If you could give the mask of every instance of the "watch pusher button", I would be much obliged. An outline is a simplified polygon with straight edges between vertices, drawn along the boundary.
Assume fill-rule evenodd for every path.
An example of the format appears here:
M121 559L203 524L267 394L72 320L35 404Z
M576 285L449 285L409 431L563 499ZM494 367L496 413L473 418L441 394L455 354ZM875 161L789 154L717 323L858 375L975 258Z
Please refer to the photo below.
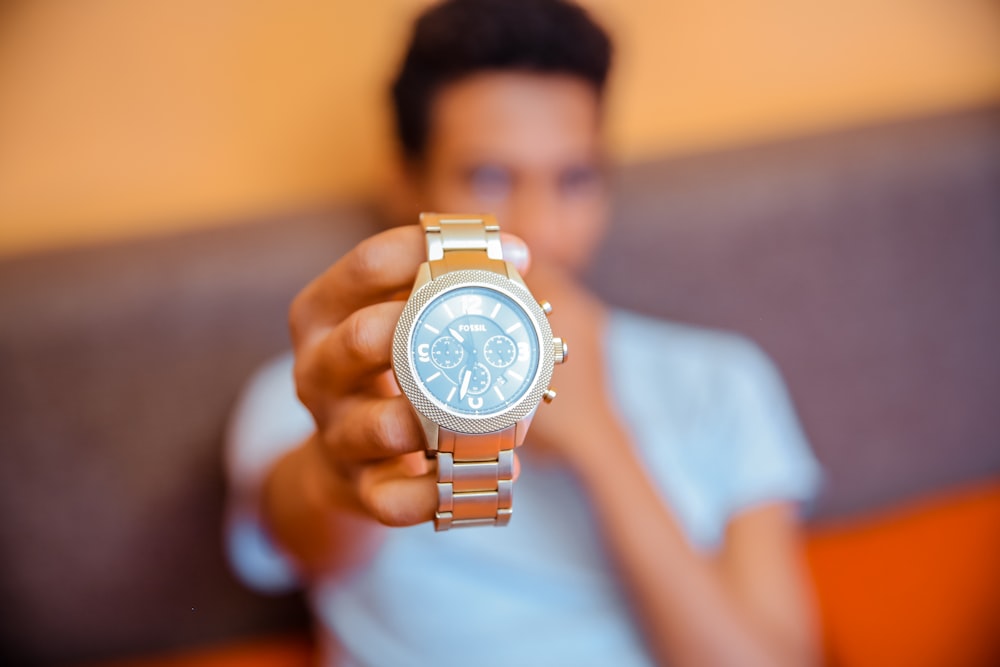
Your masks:
M561 364L565 362L568 356L568 344L562 339L557 337L553 339L554 361L557 364Z
M546 300L539 301L539 305L546 316L551 315L553 308L551 303Z
M555 390L550 387L543 394L542 398L546 403L550 403L556 398L557 394Z

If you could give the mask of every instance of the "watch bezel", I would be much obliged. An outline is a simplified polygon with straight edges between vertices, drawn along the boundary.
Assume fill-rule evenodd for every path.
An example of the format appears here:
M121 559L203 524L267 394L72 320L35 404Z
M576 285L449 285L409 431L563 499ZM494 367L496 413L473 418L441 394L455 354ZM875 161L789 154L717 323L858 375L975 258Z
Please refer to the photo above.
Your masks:
M539 404L550 382L554 366L554 349L552 343L552 332L545 313L528 290L516 281L492 271L473 269L461 269L446 273L417 288L408 299L394 333L392 356L392 366L399 386L418 412L440 426L456 432L471 434L482 434L502 431L528 416ZM498 412L482 415L463 415L442 407L432 399L417 379L417 372L409 349L415 326L423 312L438 296L463 287L479 287L496 291L510 298L524 310L538 338L539 358L535 374L519 400Z

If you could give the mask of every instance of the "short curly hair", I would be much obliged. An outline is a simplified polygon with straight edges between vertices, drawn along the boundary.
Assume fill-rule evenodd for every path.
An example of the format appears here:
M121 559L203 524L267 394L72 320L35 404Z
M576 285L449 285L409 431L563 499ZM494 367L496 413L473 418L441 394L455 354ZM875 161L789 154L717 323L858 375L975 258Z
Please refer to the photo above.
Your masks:
M406 158L419 159L425 151L434 96L444 86L471 75L485 71L519 71L576 76L592 84L599 95L603 93L611 63L612 47L609 36L581 7L565 0L446 0L426 10L416 21L409 45L391 89L398 138Z

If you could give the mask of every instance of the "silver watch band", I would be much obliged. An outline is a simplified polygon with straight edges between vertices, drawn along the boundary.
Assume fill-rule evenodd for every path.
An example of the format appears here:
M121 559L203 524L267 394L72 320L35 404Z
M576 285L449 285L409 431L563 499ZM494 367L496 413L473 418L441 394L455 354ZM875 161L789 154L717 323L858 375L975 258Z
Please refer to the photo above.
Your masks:
M494 434L474 435L456 433L439 427L438 456L438 506L435 516L435 529L441 531L453 527L491 525L503 526L509 522L512 512L512 492L514 465L515 426Z
M437 455L438 472L437 476L438 506L435 515L435 529L439 531L462 526L507 525L512 513L512 489L517 426L512 426L498 433L482 434L458 433L438 426ZM425 233L431 278L459 269L491 270L506 276L507 266L503 260L499 227L492 215L448 215L424 213L419 217Z

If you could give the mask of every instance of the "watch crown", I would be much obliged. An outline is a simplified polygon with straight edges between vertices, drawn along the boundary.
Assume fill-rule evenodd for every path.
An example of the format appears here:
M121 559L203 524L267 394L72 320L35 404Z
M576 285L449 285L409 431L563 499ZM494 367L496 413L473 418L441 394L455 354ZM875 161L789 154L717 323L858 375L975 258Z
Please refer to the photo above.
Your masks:
M539 301L539 305L546 316L550 315L553 309L551 303L546 300Z
M542 398L546 403L550 403L556 398L557 394L555 390L550 387L543 394Z
M555 364L560 364L564 363L568 356L568 344L562 339L557 337L553 338L554 360Z

